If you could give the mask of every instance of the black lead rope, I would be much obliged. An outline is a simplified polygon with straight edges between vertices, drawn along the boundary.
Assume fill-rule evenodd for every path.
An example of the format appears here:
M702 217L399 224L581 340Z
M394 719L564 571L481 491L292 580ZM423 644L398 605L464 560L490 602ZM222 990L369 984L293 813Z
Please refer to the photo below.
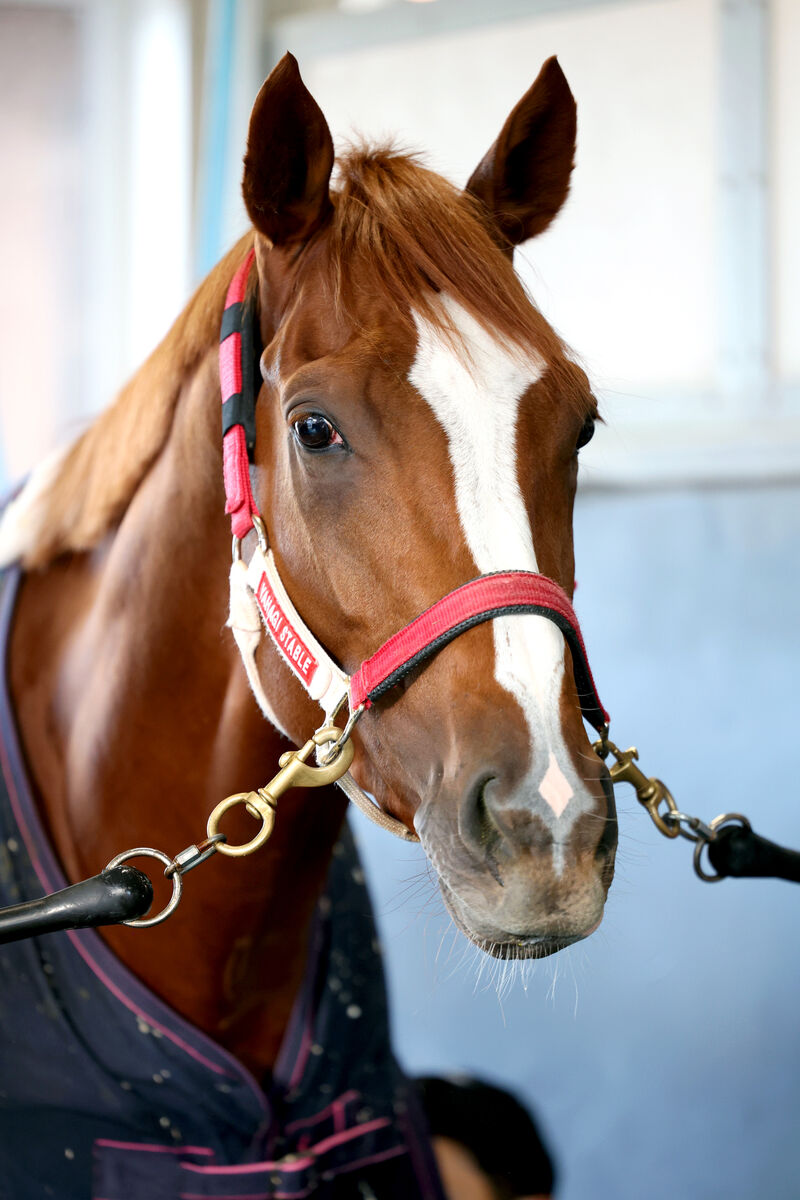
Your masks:
M720 829L713 840L708 842L708 859L719 877L756 878L777 878L800 884L800 852L791 850L769 841L754 832L748 825L731 825Z
M0 910L0 945L51 932L118 924L124 921L141 917L149 910L153 899L153 889L149 878L137 868L125 864L109 868L95 876L47 896Z

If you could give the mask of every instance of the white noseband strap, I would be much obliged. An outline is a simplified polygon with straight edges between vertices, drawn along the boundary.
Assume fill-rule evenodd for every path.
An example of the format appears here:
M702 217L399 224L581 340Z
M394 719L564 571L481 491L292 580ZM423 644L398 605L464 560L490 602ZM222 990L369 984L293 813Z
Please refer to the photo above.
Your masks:
M327 725L348 696L349 677L334 661L302 620L283 586L271 550L264 550L258 545L248 565L239 557L232 564L230 575L230 610L228 623L240 652L250 686L263 714L285 735L265 694L256 662L256 655L265 627L279 653L312 698L321 705ZM358 784L349 771L336 782L348 799L379 827L407 841L419 840L403 823L383 811Z

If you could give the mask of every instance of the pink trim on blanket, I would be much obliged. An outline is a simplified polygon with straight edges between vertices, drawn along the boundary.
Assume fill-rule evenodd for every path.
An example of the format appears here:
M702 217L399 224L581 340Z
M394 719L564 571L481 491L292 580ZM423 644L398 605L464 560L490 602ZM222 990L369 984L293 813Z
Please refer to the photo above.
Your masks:
M312 1193L316 1184L299 1192L286 1192L276 1191L271 1193L272 1200L303 1200ZM262 1190L257 1193L246 1193L226 1194L213 1197L213 1200L267 1200L267 1193ZM179 1200L210 1200L207 1193L182 1193L179 1194Z
M343 1133L334 1135L313 1145L313 1155L287 1163L279 1161L264 1161L246 1164L227 1166L184 1164L185 1170L204 1175L245 1175L267 1170L280 1170L283 1174L302 1170L311 1165L328 1150L371 1132L387 1127L392 1123L389 1118L380 1118L357 1126Z
M309 1058L311 1045L314 1043L313 1030L310 1023L310 1018L306 1014L303 1030L295 1064L291 1074L288 1086L290 1090L297 1087L302 1079Z
M132 1012L197 1061L217 1074L232 1078L231 1073L205 1056L187 1043L182 1038L160 1022L153 1018L136 1004L120 989L113 982L99 966L83 945L77 931L67 930L67 935L82 958L97 977L116 999Z
M314 1115L291 1122L285 1127L285 1133L289 1135L299 1129L314 1125L331 1113L337 1119L340 1109L351 1100L359 1098L360 1093L354 1089L347 1091L324 1108Z
M254 1174L278 1170L288 1173L303 1170L312 1165L316 1161L312 1155L302 1159L297 1159L290 1163L284 1163L266 1160L247 1164L240 1164L227 1166L219 1165L182 1164L185 1170L202 1175L227 1176Z
M109 1139L95 1139L93 1146L123 1150L130 1150L180 1155L182 1154L209 1155L213 1157L214 1153L213 1148L198 1146L166 1146L159 1144L126 1142Z
M391 1120L387 1118L378 1118L372 1121L361 1124L345 1132L336 1134L314 1145L313 1149L316 1157L339 1145L346 1143L356 1137L391 1125Z
M50 892L54 890L54 886L50 881L38 855L31 833L25 821L20 807L18 795L4 741L0 737L0 762L7 786L13 813L35 872L45 891Z
M374 1165L378 1163L407 1153L407 1148L404 1146L398 1146L363 1158L347 1164L334 1173L338 1175L342 1175L364 1166Z

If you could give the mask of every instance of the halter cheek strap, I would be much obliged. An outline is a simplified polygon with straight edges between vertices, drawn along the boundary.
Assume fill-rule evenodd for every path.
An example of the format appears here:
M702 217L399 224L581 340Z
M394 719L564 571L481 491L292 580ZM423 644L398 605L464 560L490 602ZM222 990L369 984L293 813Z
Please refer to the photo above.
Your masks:
M349 678L312 634L290 600L279 577L272 553L259 543L247 565L239 556L232 564L230 579L230 613L228 623L240 652L252 691L264 715L285 734L266 697L256 662L256 655L262 636L262 629L266 629L277 650L309 694L324 709L326 725L348 696ZM404 840L413 841L419 840L403 823L382 810L347 771L335 782L347 797L373 823Z
M260 544L253 553L247 571L247 584L255 599L263 624L280 654L314 701L319 703L327 717L332 715L341 705L348 694L348 676L334 661L303 621L287 594L282 582L271 550L264 551Z
M351 721L467 629L501 616L530 614L546 617L560 629L570 649L577 692L583 715L600 732L609 721L594 684L577 618L566 593L551 579L533 572L511 571L482 576L456 588L395 634L349 677L320 643L298 613L281 580L252 491L249 470L255 443L255 354L257 318L254 298L247 285L255 253L251 251L231 282L222 321L220 371L223 405L223 468L227 511L231 516L234 543L229 624L241 654L251 687L264 714L280 728L266 697L255 660L264 627L281 656L313 700L321 705L327 723L347 699ZM372 821L408 840L417 840L400 821L384 813L346 772L337 784ZM241 557L241 540L255 527L259 542L247 565Z
M258 326L254 294L247 289L248 278L256 253L251 249L229 285L220 333L219 368L222 401L223 473L226 498L226 513L230 514L233 536L242 539L253 526L253 518L260 514L252 492L249 470L255 446L255 403L258 390L255 376L258 359L256 330Z

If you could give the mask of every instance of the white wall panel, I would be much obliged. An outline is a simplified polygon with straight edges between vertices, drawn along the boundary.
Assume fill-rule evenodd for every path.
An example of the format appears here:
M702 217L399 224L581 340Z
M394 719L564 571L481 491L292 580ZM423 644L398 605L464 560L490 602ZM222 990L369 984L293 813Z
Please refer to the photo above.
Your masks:
M82 334L81 314L74 300L80 288L83 149L76 128L77 94L80 69L80 36L74 12L31 9L16 5L0 7L0 256L3 284L0 294L0 327L4 349L0 357L0 430L6 479L18 478L56 444L55 428L62 413L75 407L82 384L79 350Z
M641 3L597 7L301 59L301 70L339 138L356 129L372 137L396 133L404 144L429 150L430 163L461 183L496 135L508 111L531 82L544 58L557 52L579 102L579 150L572 197L557 225L525 249L522 269L538 302L583 358L601 386L630 393L663 393L686 388L706 390L713 382L716 339L714 285L715 117L714 0L653 0Z
M772 55L773 118L772 133L773 231L772 264L773 268L774 368L781 379L800 385L800 88L798 84L798 65L800 61L800 3L796 0L773 0Z
M133 369L152 351L182 308L190 289L190 183L191 179L190 52L189 12L183 0L138 0L131 36L130 165L130 226L129 360Z

